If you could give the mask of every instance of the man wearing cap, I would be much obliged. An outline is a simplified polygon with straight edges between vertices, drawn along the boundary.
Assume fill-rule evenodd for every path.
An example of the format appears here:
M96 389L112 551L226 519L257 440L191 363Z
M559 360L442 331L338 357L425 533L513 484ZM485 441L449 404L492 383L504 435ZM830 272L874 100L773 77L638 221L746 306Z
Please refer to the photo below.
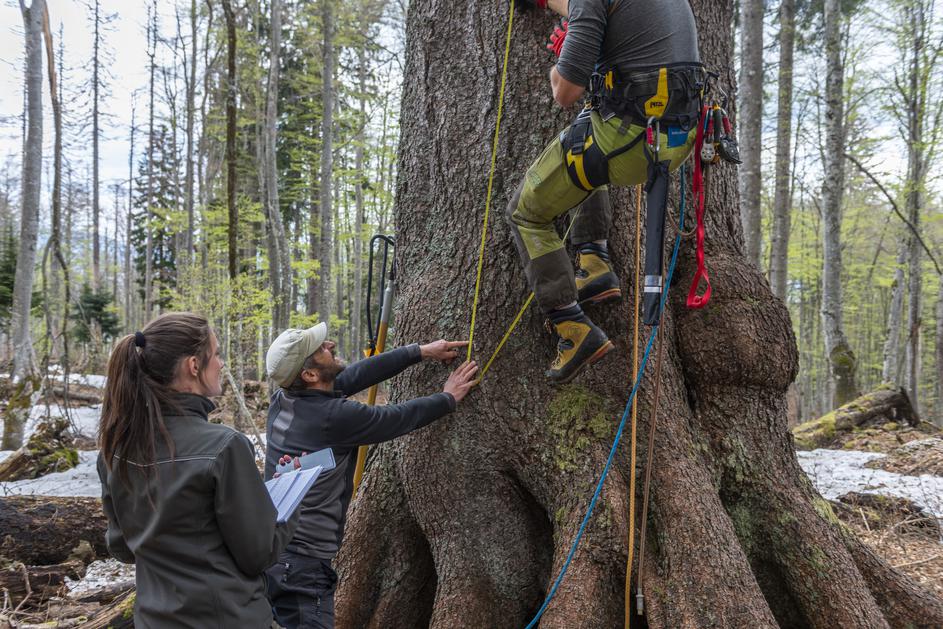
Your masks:
M392 405L368 406L346 398L392 377L424 359L452 361L467 342L438 341L425 345L411 344L346 366L335 354L335 342L328 340L325 322L311 328L286 330L274 341L265 358L268 375L278 387L271 397L267 423L267 452L264 472L266 480L272 478L281 459L331 448L336 466L322 473L302 502L300 523L292 540L275 565L267 571L267 592L277 623L287 628L334 628L334 595L337 577L331 565L343 538L347 506L351 499L358 446L388 441L420 428L452 412L474 384L477 367L474 362L463 363L448 377L442 392Z

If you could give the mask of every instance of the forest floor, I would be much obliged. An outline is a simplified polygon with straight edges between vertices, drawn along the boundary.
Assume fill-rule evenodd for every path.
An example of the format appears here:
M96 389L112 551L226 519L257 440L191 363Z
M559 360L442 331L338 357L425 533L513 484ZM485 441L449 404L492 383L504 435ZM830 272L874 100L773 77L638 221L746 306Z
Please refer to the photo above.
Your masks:
M800 464L823 496L831 501L843 522L888 562L943 597L943 449L943 436L903 427L900 431L876 430L849 436L842 449L822 449L798 452ZM0 495L100 496L100 486L95 467L95 436L101 405L79 403L69 409L72 433L79 451L79 464L71 470L49 474L34 479L0 483ZM134 568L110 559L89 564L83 579L66 580L62 599L51 604L60 606L96 590L133 581ZM245 403L263 437L268 400L263 383L249 382L246 387ZM35 406L26 429L29 434L45 417L63 414L64 409L57 395ZM101 376L75 376L69 388L90 399L100 395ZM231 424L238 404L228 390L218 402L219 408L210 419ZM55 611L52 606L32 610L32 618L47 617ZM13 453L0 451L0 461ZM378 403L386 403L386 396L381 393Z

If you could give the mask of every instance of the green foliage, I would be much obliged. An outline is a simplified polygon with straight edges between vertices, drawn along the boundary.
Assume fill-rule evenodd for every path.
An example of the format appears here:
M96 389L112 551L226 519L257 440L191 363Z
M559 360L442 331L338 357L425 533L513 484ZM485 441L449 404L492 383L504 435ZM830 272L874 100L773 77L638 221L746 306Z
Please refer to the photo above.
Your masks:
M101 335L102 340L113 339L118 333L120 329L119 319L112 294L104 289L95 290L89 284L83 284L78 301L70 316L74 324L74 334L76 339L85 343L95 340L92 331L93 327L97 328Z
M18 245L18 239L14 236L12 224L9 224L3 237L3 244L0 248L0 329L8 329L12 312ZM39 316L42 305L42 293L37 289L35 280L31 303L31 311L34 316Z

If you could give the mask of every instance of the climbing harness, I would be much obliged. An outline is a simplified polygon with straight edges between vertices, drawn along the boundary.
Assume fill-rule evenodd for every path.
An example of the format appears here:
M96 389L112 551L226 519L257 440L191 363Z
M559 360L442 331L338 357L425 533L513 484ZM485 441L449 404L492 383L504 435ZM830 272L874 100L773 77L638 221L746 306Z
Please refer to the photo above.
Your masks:
M367 288L365 311L370 337L368 347L363 352L367 358L384 352L386 342L390 317L392 310L392 303L395 281L395 258L390 260L390 253L396 245L392 237L379 234L372 237L369 244L369 254ZM373 325L371 301L374 285L373 273L375 260L374 253L377 242L381 243L383 253L379 283L379 292L381 296L381 305L375 329ZM354 476L352 497L356 496L363 474L369 446L359 446ZM368 390L368 405L373 406L376 402L378 385L374 384Z
M670 136L684 136L697 124L700 106L709 75L700 64L674 64L654 69L633 71L622 80L615 69L595 72L590 79L589 99L572 124L560 134L566 167L572 182L586 192L609 183L609 161L632 149L644 140L650 145L660 141L651 124L656 121L659 133L663 125ZM597 112L604 121L616 116L622 119L622 127L627 128L631 123L643 126L644 130L625 144L607 153L603 152L593 134L592 112Z

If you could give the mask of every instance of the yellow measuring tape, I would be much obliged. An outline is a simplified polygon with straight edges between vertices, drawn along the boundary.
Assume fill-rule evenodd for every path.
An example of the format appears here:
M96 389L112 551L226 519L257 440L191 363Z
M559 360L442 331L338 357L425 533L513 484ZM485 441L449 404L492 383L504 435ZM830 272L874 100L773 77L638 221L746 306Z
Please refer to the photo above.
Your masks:
M498 106L491 158L491 162L486 197L486 201L477 268L477 274L474 295L472 314L466 360L471 360L476 319L483 265L485 245L487 234L494 175L496 166L496 160L505 89L514 11L514 0L511 0L510 4L503 66L498 101ZM484 375L484 369L478 379Z

